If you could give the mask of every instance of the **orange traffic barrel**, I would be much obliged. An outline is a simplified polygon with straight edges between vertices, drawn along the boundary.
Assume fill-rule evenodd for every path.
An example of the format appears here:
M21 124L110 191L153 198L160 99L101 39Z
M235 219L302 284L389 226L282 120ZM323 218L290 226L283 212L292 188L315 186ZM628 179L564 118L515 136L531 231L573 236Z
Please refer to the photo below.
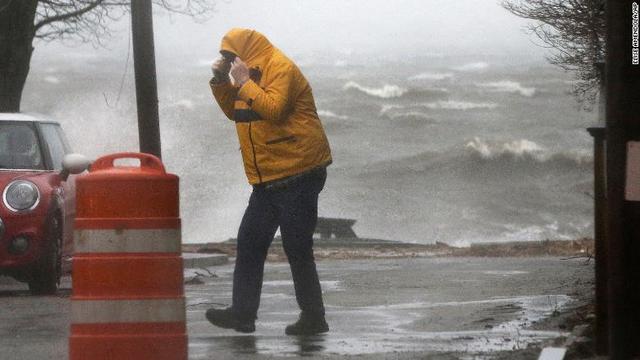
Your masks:
M96 159L87 175L78 177L76 183L76 213L72 280L73 286L69 352L71 360L121 359L152 360L168 360L187 359L186 317L181 250L181 231L179 213L179 178L167 172L159 159L151 155L139 153L119 153ZM139 159L139 166L118 166L115 162L123 159Z

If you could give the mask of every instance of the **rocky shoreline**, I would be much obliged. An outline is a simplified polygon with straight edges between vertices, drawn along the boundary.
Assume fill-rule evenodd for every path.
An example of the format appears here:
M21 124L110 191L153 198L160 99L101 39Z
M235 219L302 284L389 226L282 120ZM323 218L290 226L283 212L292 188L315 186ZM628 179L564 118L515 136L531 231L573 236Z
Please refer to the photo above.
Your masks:
M443 243L427 244L408 243L384 240L356 238L350 238L317 240L314 245L314 253L317 260L331 259L354 259L387 258L436 257L536 257L543 256L566 257L580 257L589 258L593 257L594 243L593 239L586 238L568 241L564 240L549 240L525 242L491 243L474 244L468 247L455 247ZM236 250L235 238L221 243L183 244L183 251L194 253L219 253L235 258ZM267 261L276 262L287 261L279 239L275 239L269 251Z

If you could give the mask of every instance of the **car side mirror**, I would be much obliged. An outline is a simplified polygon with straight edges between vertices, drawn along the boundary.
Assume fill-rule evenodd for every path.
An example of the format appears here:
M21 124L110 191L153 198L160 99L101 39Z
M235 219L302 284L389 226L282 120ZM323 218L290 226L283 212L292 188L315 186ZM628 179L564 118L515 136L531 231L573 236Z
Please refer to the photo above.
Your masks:
M79 174L87 170L91 163L89 159L83 155L79 154L68 154L63 158L62 165L63 168L60 174L63 181L66 181L70 174Z

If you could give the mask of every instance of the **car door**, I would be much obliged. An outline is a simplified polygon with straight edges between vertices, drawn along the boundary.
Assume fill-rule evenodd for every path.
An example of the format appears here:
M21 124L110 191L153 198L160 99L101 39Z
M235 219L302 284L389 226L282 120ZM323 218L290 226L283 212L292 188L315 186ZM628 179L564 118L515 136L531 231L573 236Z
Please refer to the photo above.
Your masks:
M64 202L63 237L63 268L69 266L73 248L73 226L75 218L75 175L70 175L67 180L62 182L60 190L62 198ZM58 171L62 171L62 162L65 155L71 152L70 148L60 125L53 123L42 123L40 126L43 136L49 150L52 165L54 170Z

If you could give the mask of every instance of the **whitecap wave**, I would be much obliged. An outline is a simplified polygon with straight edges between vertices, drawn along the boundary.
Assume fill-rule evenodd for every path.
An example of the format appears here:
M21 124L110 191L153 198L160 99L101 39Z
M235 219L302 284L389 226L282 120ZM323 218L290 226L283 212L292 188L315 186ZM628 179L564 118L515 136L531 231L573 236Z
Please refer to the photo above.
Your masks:
M381 117L391 111L398 109L404 109L405 107L400 105L390 104L384 104L381 109L380 112Z
M499 106L495 103L487 102L480 102L482 103L460 101L450 100L445 101L440 101L428 103L422 105L430 109L456 110L463 110L463 111L475 109L493 109Z
M408 108L426 108L432 110L462 110L462 111L478 109L493 109L499 106L498 104L490 102L471 102L451 100L443 100L415 105ZM381 106L380 115L385 117L391 113L407 113L409 112L403 110L407 110L407 107L395 104L385 104ZM395 116L392 114L391 117Z
M468 63L460 66L454 67L452 67L453 70L466 72L479 71L489 68L489 64L485 62L474 62L472 63Z
M543 147L532 141L524 139L501 143L491 143L476 137L465 145L465 148L471 150L486 159L492 159L506 154L518 157L530 156L540 160L544 160L542 156L545 152Z
M42 79L46 82L53 84L58 84L60 83L60 79L58 77L52 76L47 76Z
M449 89L442 87L431 87L427 88L416 91L417 94L430 94L430 93L435 95L442 94L446 94L450 93Z
M344 120L348 119L349 117L345 115L339 115L334 113L334 112L327 110L318 110L317 113L320 117L326 117L339 119Z
M432 120L432 117L431 117L427 114L417 111L407 111L405 112L400 112L389 115L389 118L393 119L404 118L410 118L419 119Z
M436 81L448 79L452 79L453 77L453 73L439 73L429 72L426 72L415 75L414 75L408 78L408 80L412 81L419 80L436 80Z
M541 163L552 161L570 161L578 165L588 164L592 162L592 157L588 152L582 151L554 152L532 141L526 139L522 139L506 142L491 142L483 140L478 137L476 137L465 144L465 149L474 155L486 160L509 158L517 160L532 160Z
M536 92L536 88L532 87L523 87L520 83L513 81L506 80L504 81L493 82L477 84L477 86L486 88L494 92L499 92L516 93L522 96L529 97L533 96Z
M408 92L408 90L399 86L386 84L380 88L376 88L363 86L354 81L350 81L344 85L343 89L348 90L353 89L361 92L371 96L387 99L392 98L397 98L401 97Z

